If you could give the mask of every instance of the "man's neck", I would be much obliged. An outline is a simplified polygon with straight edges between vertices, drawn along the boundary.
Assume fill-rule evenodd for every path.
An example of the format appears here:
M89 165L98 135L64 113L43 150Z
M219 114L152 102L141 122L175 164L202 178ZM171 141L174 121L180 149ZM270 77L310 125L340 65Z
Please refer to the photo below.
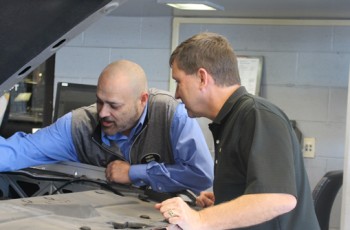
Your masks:
M210 101L210 107L208 111L210 111L210 113L208 117L209 119L214 120L222 108L225 103L228 99L240 86L239 84L237 84L227 87L223 87L215 86L215 88L213 91L212 97Z

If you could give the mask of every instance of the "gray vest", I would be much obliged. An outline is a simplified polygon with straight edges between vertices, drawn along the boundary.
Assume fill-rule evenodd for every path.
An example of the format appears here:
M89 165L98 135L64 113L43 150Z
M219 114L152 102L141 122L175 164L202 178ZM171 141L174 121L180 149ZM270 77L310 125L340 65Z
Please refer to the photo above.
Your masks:
M172 96L168 92L155 89L150 89L149 94L147 115L142 130L135 139L130 149L130 160L131 164L135 164L146 163L154 160L158 162L170 163L174 162L170 137L170 129L174 113L179 102ZM72 115L72 134L73 142L77 152L79 160L83 163L106 167L108 163L114 160L125 160L118 146L116 145L109 146L104 144L101 139L101 129L95 104L88 106L73 110Z

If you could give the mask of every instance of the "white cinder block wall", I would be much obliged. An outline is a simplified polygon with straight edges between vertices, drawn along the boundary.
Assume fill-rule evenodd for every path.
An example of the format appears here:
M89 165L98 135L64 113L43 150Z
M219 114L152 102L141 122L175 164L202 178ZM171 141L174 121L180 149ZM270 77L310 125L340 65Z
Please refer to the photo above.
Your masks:
M102 69L109 63L115 60L122 59L129 59L141 65L144 69L149 79L149 86L164 89L168 89L168 82L169 74L168 59L170 54L171 34L171 18L143 18L111 17L112 16L101 19L57 52L56 59L55 82L64 81L76 83L95 84Z
M263 56L264 60L263 73L261 85L261 95L276 104L286 112L290 119L297 121L297 125L305 137L316 137L316 158L304 160L306 165L312 189L327 170L343 169L343 161L345 138L345 126L348 80L350 57L350 27L340 26L236 25L187 24L180 27L179 35L179 42L200 31L218 32L228 37L238 55L254 55ZM169 71L168 60L171 50L172 28L172 18L168 17L118 17L106 16L59 50L56 55L55 82L63 81L73 83L96 84L100 71L109 63L118 59L128 59L139 63L145 70L149 80L149 86L168 90ZM341 198L338 194L332 214L331 229L339 229L339 222ZM212 138L206 126L206 120L200 120L210 148L213 149Z

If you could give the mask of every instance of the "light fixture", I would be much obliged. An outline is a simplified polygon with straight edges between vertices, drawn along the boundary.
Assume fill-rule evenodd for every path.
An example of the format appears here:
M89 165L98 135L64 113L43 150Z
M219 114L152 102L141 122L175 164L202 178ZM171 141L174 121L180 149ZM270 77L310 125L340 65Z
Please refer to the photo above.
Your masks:
M209 1L195 0L157 0L157 3L169 5L169 6L182 10L224 10L224 7L216 4Z

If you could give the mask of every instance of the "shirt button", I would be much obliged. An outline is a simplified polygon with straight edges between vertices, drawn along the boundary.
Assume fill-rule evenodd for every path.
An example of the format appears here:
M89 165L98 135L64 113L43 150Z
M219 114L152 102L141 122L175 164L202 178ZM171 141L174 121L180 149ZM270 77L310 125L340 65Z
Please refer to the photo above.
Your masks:
M219 148L219 152L220 154L222 149L220 148Z
M216 140L216 144L219 144L220 142L220 140Z
M218 164L218 160L215 160L215 164Z

